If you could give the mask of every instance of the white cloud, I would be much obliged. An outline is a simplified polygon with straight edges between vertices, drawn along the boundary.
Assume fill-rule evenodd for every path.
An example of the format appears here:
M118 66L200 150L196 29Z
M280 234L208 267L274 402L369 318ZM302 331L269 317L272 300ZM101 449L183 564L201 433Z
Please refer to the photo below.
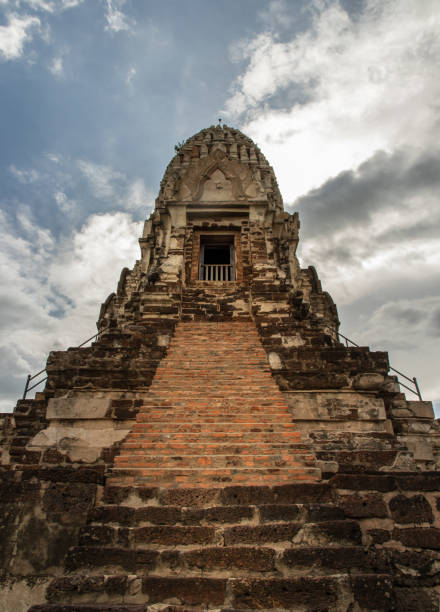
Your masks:
M49 13L53 13L77 7L78 5L82 4L83 0L22 0L16 3L19 4L23 4L27 6L35 11L44 11Z
M131 85L135 76L136 76L136 69L133 67L131 67L128 72L126 76L126 83L127 85Z
M49 280L62 294L67 295L74 301L75 305L76 316L82 313L97 318L97 305L107 297L107 293L113 292L121 270L124 266L133 265L133 258L138 255L137 241L141 230L141 224L133 222L127 213L118 212L112 214L92 215L83 226L80 231L74 233L66 246L60 250L58 258L53 259L49 275Z
M120 172L115 170L109 166L96 164L90 161L83 160L79 160L78 165L83 174L87 179L95 197L99 199L110 200L127 210L133 211L139 209L145 209L154 202L154 197L151 191L146 188L144 181L140 178L135 179L130 182L126 174Z
M435 141L439 117L440 75L440 8L436 0L368 0L364 12L354 21L337 2L326 3L317 13L310 29L297 35L290 42L279 42L269 31L235 46L234 53L249 62L247 68L235 83L232 96L227 103L226 112L233 116L244 114L243 130L261 146L276 169L282 191L289 202L344 169L356 166L378 149L388 150L406 144L430 145Z
M408 288L415 284L437 278L440 270L440 210L438 204L440 184L440 153L436 151L423 151L405 150L391 155L377 154L354 171L343 173L297 201L304 229L299 251L304 263L316 265L328 284L338 304L344 305L376 293L380 294L393 284Z
M268 4L267 8L258 12L258 17L267 27L275 29L281 27L287 27L291 25L294 20L292 13L289 9L290 8L285 0L271 0Z
M113 198L117 190L116 182L124 178L123 174L114 170L109 166L97 164L86 160L79 160L78 165L83 174L88 180L95 197L100 198Z
M56 191L54 194L54 198L60 210L65 214L70 214L75 210L77 206L77 202L73 199L69 199L66 194L62 191Z
M106 0L106 9L107 7L106 18L107 24L105 28L108 31L114 32L118 32L131 29L129 28L133 25L134 21L130 19L120 10L125 3L125 0Z
M0 401L0 410L12 410L18 395L17 389L28 373L38 371L44 364L49 351L55 349L59 350L76 345L92 335L99 312L99 304L115 289L122 266L131 266L138 253L137 239L141 231L141 224L133 222L126 213L118 213L90 216L81 229L56 240L49 231L36 225L29 214L29 210L23 207L18 214L20 233L14 230L12 222L4 214L0 214L3 235L0 251L1 288L0 299L1 322L0 327L0 358L6 391Z
M25 170L17 168L13 163L9 168L9 170L13 175L19 182L24 184L36 182L40 179L40 174L36 169Z
M422 395L427 399L440 397L440 383L438 379L438 351L440 336L440 295L430 297L406 299L388 302L380 306L360 319L363 324L357 335L357 339L362 343L369 344L373 350L387 350L391 351L390 365L411 378L415 375L421 387ZM414 399L413 394L409 393L407 399ZM400 377L402 382L408 385L404 378Z
M32 30L40 28L40 21L37 17L26 15L10 14L8 17L8 24L5 26L0 26L0 55L6 60L11 60L19 58L23 54L24 44L32 39Z
M49 152L44 155L49 159L49 160L57 164L61 162L62 158L62 156L58 154L51 152Z
M63 58L62 56L58 56L53 58L49 65L49 70L54 76L58 77L62 76L64 72Z
M124 197L124 208L128 210L146 209L149 207L154 206L154 197L151 191L148 191L143 180L144 179L137 179L130 184Z
M76 7L81 4L84 0L17 0L9 2L4 0L0 0L0 4L11 10L7 16L7 25L0 25L0 58L7 60L14 60L20 58L23 54L25 44L31 42L35 31L48 44L50 40L50 29L44 14L55 14ZM54 58L48 68L56 76L62 75L62 56ZM28 15L29 11L40 14L42 20L35 15ZM31 62L35 62L35 52L29 56Z

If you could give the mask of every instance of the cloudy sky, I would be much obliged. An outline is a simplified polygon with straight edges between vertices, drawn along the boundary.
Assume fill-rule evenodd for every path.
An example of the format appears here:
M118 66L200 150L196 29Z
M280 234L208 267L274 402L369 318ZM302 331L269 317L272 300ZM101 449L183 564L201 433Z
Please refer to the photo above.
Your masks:
M287 209L300 212L302 239L299 255L303 266L315 265L325 287L338 303L342 332L360 343L390 351L392 365L419 379L425 399L439 400L440 283L440 4L435 0L97 0L0 0L0 146L1 297L0 410L12 410L27 373L43 368L48 350L76 344L94 333L100 303L114 290L122 266L132 266L139 254L137 242L142 220L148 215L176 143L223 118L224 122L240 129L255 140L274 167Z

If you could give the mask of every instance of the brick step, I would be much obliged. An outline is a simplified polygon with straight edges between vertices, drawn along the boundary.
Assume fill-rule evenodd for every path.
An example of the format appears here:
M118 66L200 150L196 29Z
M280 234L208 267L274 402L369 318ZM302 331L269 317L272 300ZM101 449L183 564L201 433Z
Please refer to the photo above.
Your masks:
M257 446L245 443L232 445L227 443L217 443L200 444L195 442L179 443L156 443L138 442L134 439L124 443L124 450L119 456L123 457L128 454L133 454L152 455L154 450L154 456L180 455L214 455L218 456L267 455L287 454L291 455L310 454L310 447L304 444L286 443L262 443Z
M223 410L227 413L235 414L243 412L244 414L251 413L271 414L288 413L288 405L280 398L273 398L272 401L262 401L262 397L252 390L247 393L242 392L241 395L237 392L228 397L218 389L213 389L209 394L206 390L198 391L175 392L167 389L165 397L158 398L153 395L154 388L150 396L142 399L142 405L139 407L144 411L161 410L166 409L179 412L188 412L186 408L191 408L191 412L206 414L213 410ZM173 398L172 403L164 398L172 393ZM186 383L191 386L191 380Z
M234 352L240 351L247 352L254 347L260 352L263 352L262 345L259 337L255 335L253 327L253 322L241 321L234 323L213 323L201 322L191 322L179 324L175 332L175 337L182 345L186 350L193 343L205 350L211 349L215 350L219 347L229 343L229 349ZM215 344L208 344L206 339L215 340ZM176 344L174 344L172 349L176 349Z
M204 407L197 403L197 406L191 409L178 407L172 409L168 406L154 407L147 407L143 404L139 409L138 407L139 412L147 412L153 418L159 418L166 419L173 416L176 420L181 420L189 418L220 416L229 416L233 417L238 416L242 417L246 416L252 419L257 416L261 417L262 419L279 417L280 415L292 417L291 413L282 407L276 406L271 407L267 406L241 406L237 403L230 406L225 406L220 404L217 406L208 406Z
M233 483L243 484L251 481L256 484L267 485L296 481L314 481L320 477L313 455L303 448L282 454L280 449L267 451L267 446L257 449L260 444L301 443L301 435L292 420L285 401L270 373L266 355L252 322L232 323L204 323L181 323L177 326L166 356L158 368L147 399L138 412L130 433L122 443L108 480L113 484L134 483L171 487L186 486L191 488L217 486ZM155 444L197 444L200 452L155 453L153 448L147 452L143 446ZM238 443L254 445L256 449L251 452L213 454L205 444L215 444L219 441L231 445Z
M154 505L130 506L121 504L105 504L97 506L90 512L88 519L90 524L109 524L134 527L140 524L159 525L202 525L249 524L279 522L315 523L345 520L347 516L342 508L323 503L319 504L300 504L273 503L254 505L215 505L207 507L189 507L174 505ZM106 492L114 495L116 488L111 491Z
M220 442L227 443L241 443L245 444L256 443L262 443L295 442L299 443L302 439L300 433L296 431L274 432L219 432L213 433L175 432L171 435L163 432L157 432L143 433L141 424L140 423L138 429L134 423L132 431L129 435L134 436L138 439L152 443L156 442L163 443L171 442L176 443L216 443ZM125 441L121 448L121 453L125 445ZM129 443L133 439L131 437Z
M62 602L32 607L29 612L151 612L159 609L163 612L205 612L209 609L215 609L219 612L237 612L241 610L289 612L296 610L347 610L346 600L354 601L354 609L365 610L403 610L405 588L395 606L396 599L399 595L399 588L393 589L390 574L361 573L349 579L347 574L315 577L311 576L231 578L215 578L176 576L133 575L129 576L94 576L94 580L88 580L87 576L75 576L54 579L48 590L49 601ZM75 598L84 601L90 598L92 602L99 597L110 603L74 604ZM131 604L130 600L140 599L131 593L140 593L142 598L148 599L148 604ZM179 603L166 605L171 600ZM351 594L348 598L347 586ZM158 608L154 604L162 605Z
M138 414L137 421L133 426L133 432L137 431L145 433L154 432L160 432L164 434L171 433L200 433L208 432L214 434L217 432L239 433L266 432L287 432L291 431L298 433L295 423L289 422L282 423L276 422L235 422L221 421L200 423L191 421L187 423L176 423L168 421L156 422L151 423L148 419L148 415Z
M201 612L212 609L222 612L237 612L241 610L289 612L297 610L346 610L347 586L351 595L347 600L354 601L355 609L364 610L403 610L405 588L399 598L399 588L393 588L391 577L388 573L365 573L356 574L350 580L347 573L322 576L265 577L234 578L142 575L95 575L91 581L86 575L60 578L53 580L48 590L48 598L55 603L32 607L29 612L151 612L159 609L163 612ZM109 603L74 604L75 598L83 602L89 598L93 601L98 598ZM148 604L131 604L130 601L140 601L133 593L142 594L142 598L148 599ZM177 603L166 605L171 600ZM162 605L158 609L155 604Z
M204 336L199 339L195 336L188 336L188 338L182 338L176 333L173 338L176 342L168 348L167 355L173 365L179 362L179 355L181 355L183 360L187 365L192 362L196 367L200 368L202 364L199 360L199 356L206 358L208 364L211 361L215 362L225 355L224 351L227 351L228 360L223 359L223 365L230 370L232 363L229 359L231 357L235 357L238 364L245 368L248 365L267 365L267 360L266 353L262 346L256 343L250 344L245 337L241 338L237 335L234 339L235 347L230 340L225 342L220 342L218 336Z
M268 364L266 354L262 348L259 351L256 347L252 347L247 351L240 350L238 351L231 350L230 345L218 346L215 349L216 344L214 339L205 338L203 347L189 340L185 344L181 340L176 350L172 345L167 352L168 363L171 369L179 365L181 360L182 366L187 367L192 363L196 369L203 369L217 363L222 362L223 367L228 371L233 371L234 360L240 368L245 369L252 367L262 367L266 368L254 374L260 376L262 372L267 372ZM168 367L162 361L159 367L164 372ZM225 358L225 352L227 352L227 361ZM173 340L180 341L174 336ZM210 342L212 348L208 348Z
M224 366L230 370L232 363L228 358L235 357L238 364L245 368L248 365L267 365L267 357L262 345L258 343L249 343L249 341L244 335L241 339L237 334L234 339L230 339L223 342L219 340L218 334L214 336L204 336L199 338L196 336L181 337L176 333L173 337L174 343L171 344L167 352L173 365L179 361L179 355L182 355L183 361L188 365L191 361L197 367L201 368L201 363L198 358L202 356L207 359L207 364L210 361L216 361L227 353L228 360L223 359Z
M144 548L130 549L114 546L101 546L86 545L72 549L67 560L69 571L80 572L87 568L91 573L95 569L105 573L120 572L164 571L184 572L186 576L197 575L203 570L204 576L215 575L221 570L223 577L235 578L241 575L249 576L257 572L269 572L282 575L283 571L302 573L306 571L308 576L320 576L337 572L345 573L349 567L350 573L369 571L387 572L391 569L392 555L389 551L381 549L370 549L361 546L293 547L282 548L278 543L276 548L265 546L206 546L201 548L181 549L168 549Z
M223 388L210 390L203 389L198 392L190 390L183 390L175 391L174 387L171 389L163 389L163 397L167 396L172 397L172 401L174 405L180 406L182 402L195 404L200 401L208 401L213 404L217 402L223 402L230 405L234 405L241 401L243 405L257 403L264 396L270 395L265 388L258 392L249 390L240 394L238 391L230 394ZM273 406L281 406L287 410L287 404L281 402L277 403L275 399ZM166 405L171 403L169 399Z
M228 485L222 488L217 487L196 489L171 489L145 485L126 485L110 486L108 480L104 489L105 504L120 504L129 499L134 501L136 507L148 504L153 504L158 507L177 505L186 507L190 506L197 509L215 506L224 506L275 505L309 504L311 508L324 508L325 515L328 519L327 511L332 499L331 488L329 484L324 482L302 483L293 483L270 486L242 486ZM351 476L345 476L337 486L346 489L352 489L354 484ZM368 482L362 488L367 490L372 488L371 477L367 477ZM379 481L379 487L384 488Z
M255 455L193 455L187 454L183 456L159 456L133 452L129 454L120 455L115 458L114 465L117 468L125 467L130 468L190 468L194 467L215 468L266 468L289 467L299 468L301 465L310 466L315 466L315 459L314 455L277 454Z
M320 479L321 473L318 468L305 466L301 463L299 468L290 467L282 468L224 468L220 469L202 468L136 468L129 467L123 468L113 467L107 479L107 484L114 485L133 484L137 483L147 485L169 487L185 487L198 488L229 485L233 483L244 485L250 482L258 486L298 482L313 482Z
M159 423L157 424L169 423L169 419L173 419L173 424L194 423L194 424L201 423L236 423L240 424L245 423L254 423L259 424L264 423L268 424L275 423L285 423L292 424L292 418L290 414L285 412L274 413L269 415L260 412L254 413L244 413L238 412L226 414L222 411L218 410L209 415L204 414L200 412L196 413L189 412L186 414L182 410L182 414L177 415L172 412L164 412L152 415L150 411L145 411L140 410L138 413L138 422Z
M186 551L182 550L160 550L147 548L134 550L116 547L83 546L72 549L66 561L66 568L70 572L80 572L87 568L88 572L93 573L96 569L99 573L128 572L159 571L184 570L187 575L199 575L204 562L204 576L222 569L224 576L234 577L238 575L246 575L250 572L275 572L274 562L276 557L276 551L268 547L217 547L213 546Z
M49 604L35 605L29 608L28 612L147 612L152 611L151 606L144 604L129 604L121 602L122 603L112 604L99 603L79 604L71 604L57 603ZM113 589L115 584L119 584L121 580L120 576L116 579L112 576L102 576L102 582L97 583L93 590L90 584L87 584L87 578L83 579L87 586L79 585L82 593L93 594L93 598L97 597L96 593L105 594L106 589L114 595ZM161 612L204 612L202 608L174 606L161 607ZM65 597L71 601L76 593L75 588L71 587ZM62 584L58 582L56 587L62 594L67 585L67 580ZM139 576L139 582L142 580Z
M205 392L205 398L210 399L206 395L207 390L214 392L218 390L227 391L231 392L233 396L239 396L240 391L245 399L248 394L258 392L262 389L269 388L273 390L272 381L269 377L259 380L254 380L250 384L247 373L241 373L229 376L228 372L220 371L221 365L217 367L213 367L212 371L201 370L196 374L193 368L186 370L184 368L178 376L158 375L153 384L150 392L154 394L156 390L162 391L164 386L171 388L175 391L188 392L198 395L202 392ZM187 386L191 382L193 386ZM180 385L185 384L186 388ZM278 399L275 394L274 399Z
M243 397L239 398L217 400L205 397L202 401L198 399L196 404L191 409L195 411L199 410L205 413L210 410L225 410L226 413L230 412L236 413L238 407L244 406L249 413L256 412L266 413L277 412L286 409L286 404L284 400L280 399L274 399L270 401L265 401L260 398L259 401L245 399L247 400L244 404ZM153 397L150 391L149 396L142 399L142 408L150 410L173 410L187 414L186 406L184 409L180 404L175 404L171 405L169 401Z
M191 525L157 524L133 527L104 525L88 525L80 530L79 545L70 549L66 561L66 570L72 571L86 565L93 565L97 567L109 567L118 566L128 570L135 570L134 566L126 567L127 556L133 562L137 551L151 550L151 554L148 558L158 558L153 551L165 550L171 546L185 547L190 546L213 546L220 547L276 545L279 553L286 549L290 550L294 541L299 541L298 548L294 548L295 553L289 552L290 565L305 563L300 553L305 547L317 548L313 541L320 540L319 549L346 546L360 546L362 542L361 530L357 521L346 519L314 523L307 523L296 521L289 521L272 523L268 522L259 525L247 524L231 525ZM116 552L112 555L99 554L99 558L92 562L92 555L103 550L112 553L115 549L122 551L119 561ZM87 560L83 558L87 550ZM142 562L147 558L143 555Z
M198 397L201 393L209 399L205 392L228 391L234 396L239 398L240 394L245 398L250 394L259 392L263 389L271 389L273 392L272 380L268 378L263 379L259 381L248 382L248 377L245 373L234 376L229 376L227 372L220 372L221 365L217 367L213 367L212 372L204 370L195 375L194 369L182 370L178 376L162 376L158 375L151 388L151 394L158 390L162 393L164 388L178 392L192 393ZM181 386L186 384L186 388Z
M181 385L170 385L170 389L165 386L160 384L161 394L160 399L152 399L145 406L157 405L158 400L164 402L168 396L168 406L172 405L170 401L172 396L173 406L180 399L203 403L215 404L220 401L225 403L225 405L237 405L239 402L245 405L257 405L261 401L263 397L271 397L272 401L270 405L275 406L280 406L287 409L287 404L281 397L267 392L271 388L271 384L263 386L261 384L258 389L248 387L245 389L237 387L237 389L230 388L228 392L224 385L212 386L214 385L201 385L199 389L196 382L191 389L191 381L182 381ZM150 394L156 394L156 385L153 384ZM189 386L186 388L182 387L185 384ZM240 386L243 387L243 381Z

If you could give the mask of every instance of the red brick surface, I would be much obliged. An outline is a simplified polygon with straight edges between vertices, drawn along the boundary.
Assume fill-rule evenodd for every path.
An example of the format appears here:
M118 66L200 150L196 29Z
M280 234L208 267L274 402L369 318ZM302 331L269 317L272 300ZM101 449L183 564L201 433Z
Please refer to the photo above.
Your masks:
M149 483L162 486L206 486L234 484L273 484L317 479L319 475L313 454L301 441L300 433L296 429L285 401L270 373L266 356L252 321L220 322L181 322L177 328L166 358L161 362L151 386L148 399L137 415L136 422L121 447L120 454L116 457L111 479L112 483Z

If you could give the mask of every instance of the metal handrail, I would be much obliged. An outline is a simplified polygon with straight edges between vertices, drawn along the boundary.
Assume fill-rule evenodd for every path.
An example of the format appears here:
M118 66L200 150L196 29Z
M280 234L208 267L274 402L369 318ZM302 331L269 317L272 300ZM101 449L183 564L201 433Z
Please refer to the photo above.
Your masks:
M28 393L36 387L42 383L47 380L48 376L47 375L43 378L39 380L31 386L29 386L32 380L33 380L45 372L46 372L46 368L44 368L37 373L33 375L28 374L26 381L23 395L22 399L25 400ZM76 347L73 348L80 348L89 342L95 339L108 329L108 327L100 330L94 335Z
M409 387L402 382L398 378L398 384L416 395L417 395L420 401L423 401L419 385L416 377L409 377L401 372L394 368L390 364L389 369L391 370L400 376L404 378L414 385L414 388ZM336 331L338 338L343 338L347 347L349 346L348 342L349 343L354 346L360 348L360 345L359 345L338 331ZM334 332L334 329L328 326L325 326L329 329Z

